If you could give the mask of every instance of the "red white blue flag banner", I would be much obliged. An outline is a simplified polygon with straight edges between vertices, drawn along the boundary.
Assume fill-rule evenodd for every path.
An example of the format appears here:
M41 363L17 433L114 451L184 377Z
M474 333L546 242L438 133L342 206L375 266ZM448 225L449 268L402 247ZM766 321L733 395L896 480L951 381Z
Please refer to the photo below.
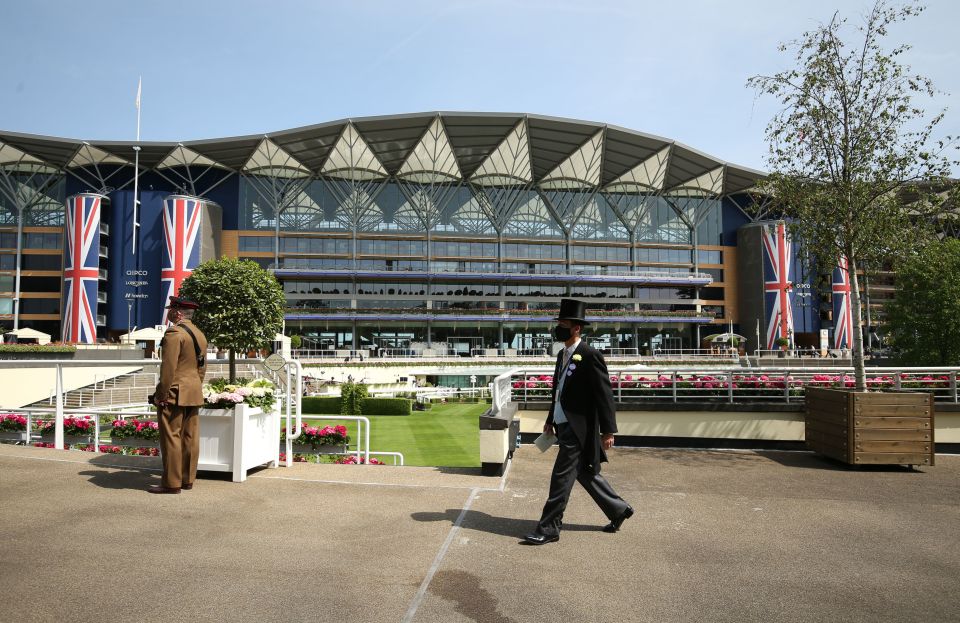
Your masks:
M99 249L100 243L101 195L81 194L68 198L66 202L64 268L64 293L61 313L62 341L69 343L84 343L91 344L96 342L96 316L99 278Z
M164 242L162 249L161 288L163 306L168 304L170 296L177 296L182 283L200 263L200 248L199 235L203 202L199 199L180 196L172 196L164 200L163 214ZM164 310L163 323L167 323L168 310Z
M764 302L766 322L766 349L775 349L777 339L782 338L788 339L794 329L791 294L793 289L790 272L792 264L792 243L786 234L785 222L779 221L770 226L764 226L762 235L764 272Z
M849 275L847 257L841 257L837 268L833 270L832 293L834 329L833 349L852 348L852 331L853 327L851 297L851 281Z

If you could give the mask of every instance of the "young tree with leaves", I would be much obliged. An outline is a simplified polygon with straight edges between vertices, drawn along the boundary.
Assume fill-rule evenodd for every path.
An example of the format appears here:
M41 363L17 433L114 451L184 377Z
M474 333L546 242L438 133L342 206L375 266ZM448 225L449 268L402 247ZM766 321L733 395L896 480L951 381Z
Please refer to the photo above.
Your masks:
M914 73L899 61L908 44L886 49L881 45L891 26L920 14L922 7L912 4L895 8L880 0L865 17L855 39L847 40L847 21L837 16L779 49L793 52L796 67L771 76L755 75L747 83L760 94L776 97L782 107L767 126L769 176L761 186L774 197L790 222L790 233L826 273L846 256L850 275L853 324L853 359L857 391L866 391L858 270L886 266L911 252L928 238L930 225L945 206L925 189L944 185L954 162L947 157L947 150L956 148L949 136L935 141L933 133L943 117L942 112L929 118L916 99L935 95L932 81ZM909 190L910 203L903 199Z
M954 366L960 364L960 240L950 239L928 245L918 254L897 266L897 285L895 298L886 305L887 319L887 334L899 361L907 365L925 365Z
M179 295L198 303L199 307L194 316L193 321L207 337L209 342L229 349L229 374L231 383L236 380L236 351L262 348L282 330L285 302L283 290L276 278L253 261L222 258L217 260L201 263L181 285Z

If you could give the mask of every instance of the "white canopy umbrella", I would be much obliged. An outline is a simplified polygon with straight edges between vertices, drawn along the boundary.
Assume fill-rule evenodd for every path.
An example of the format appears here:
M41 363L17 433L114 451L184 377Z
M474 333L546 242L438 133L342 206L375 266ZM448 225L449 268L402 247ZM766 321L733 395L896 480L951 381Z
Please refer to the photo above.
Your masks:
M740 344L746 342L747 338L738 334L732 333L723 333L708 337L711 343L723 343L730 342L733 338L737 339Z

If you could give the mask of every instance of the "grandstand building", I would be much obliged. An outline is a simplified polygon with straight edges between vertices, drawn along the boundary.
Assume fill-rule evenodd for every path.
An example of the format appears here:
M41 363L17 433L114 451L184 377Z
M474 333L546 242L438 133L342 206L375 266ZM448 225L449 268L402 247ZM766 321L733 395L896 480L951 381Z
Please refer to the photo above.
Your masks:
M256 136L163 143L86 141L0 132L0 324L6 329L28 326L71 341L112 341L132 328L161 324L165 299L199 261L220 255L250 259L275 272L287 295L286 333L301 335L315 349L475 353L479 350L520 353L546 349L560 297L587 299L593 340L600 348L650 350L699 347L702 336L733 329L766 347L771 335L814 336L834 323L818 302L791 295L803 280L797 267L784 293L786 304L765 302L767 278L739 279L744 266L759 270L763 244L751 235L749 249L738 245L738 232L759 218L750 192L763 173L725 162L671 140L605 124L529 115L444 112L350 119Z

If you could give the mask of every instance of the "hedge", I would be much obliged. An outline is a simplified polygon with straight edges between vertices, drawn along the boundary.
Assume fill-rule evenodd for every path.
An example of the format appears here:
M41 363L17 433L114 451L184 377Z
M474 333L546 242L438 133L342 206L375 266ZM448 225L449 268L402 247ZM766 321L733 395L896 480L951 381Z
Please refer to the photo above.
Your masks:
M404 398L365 398L362 402L362 415L411 415L411 400ZM302 410L304 414L339 414L341 410L341 397L302 397Z
M406 416L411 414L411 400L404 398L365 398L362 402L362 413L365 415L393 415Z
M0 353L73 353L77 350L75 346L69 345L48 345L26 344L0 344Z
M341 399L339 396L331 397L313 397L302 397L302 409L303 413L318 414L339 414L341 409Z

